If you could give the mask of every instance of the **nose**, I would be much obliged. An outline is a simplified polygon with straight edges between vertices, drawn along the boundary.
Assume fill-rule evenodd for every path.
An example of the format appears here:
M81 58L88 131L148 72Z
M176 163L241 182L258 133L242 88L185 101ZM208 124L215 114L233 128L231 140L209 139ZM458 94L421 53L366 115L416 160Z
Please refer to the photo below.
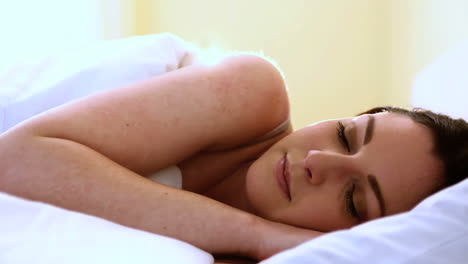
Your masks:
M320 185L327 181L342 181L350 178L353 174L357 173L356 162L352 156L334 152L314 150L310 150L304 160L304 168L306 177L309 182L314 185Z

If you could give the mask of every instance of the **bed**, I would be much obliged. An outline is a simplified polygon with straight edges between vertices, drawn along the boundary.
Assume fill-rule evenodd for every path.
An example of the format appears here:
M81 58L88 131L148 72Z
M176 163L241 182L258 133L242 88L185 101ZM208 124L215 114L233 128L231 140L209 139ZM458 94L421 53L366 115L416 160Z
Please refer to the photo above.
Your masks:
M58 54L30 62L0 68L0 132L4 131L31 116L75 98L147 78L151 76L174 70L189 64L203 62L203 55L194 46L171 34L160 34L106 42L81 48L71 53ZM213 263L213 257L208 253L181 241L129 228L95 217L62 209L48 204L26 200L0 192L0 263L179 263L208 264ZM410 212L384 218L357 226L349 230L334 232L302 244L292 249L280 253L262 262L264 264L307 263L468 263L468 180L431 196ZM468 111L463 100L468 94L468 78L463 70L468 68L468 45L464 45L426 68L418 77L414 85L413 100L414 104L460 117L468 118ZM440 97L440 93L445 95L448 82L457 98Z

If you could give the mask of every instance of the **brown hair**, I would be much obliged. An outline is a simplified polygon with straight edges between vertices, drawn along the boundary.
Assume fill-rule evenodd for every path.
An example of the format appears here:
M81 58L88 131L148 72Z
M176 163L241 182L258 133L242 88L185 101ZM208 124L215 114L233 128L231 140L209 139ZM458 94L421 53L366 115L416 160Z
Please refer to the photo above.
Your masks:
M442 188L450 186L468 178L468 123L463 119L454 119L446 115L419 108L414 108L410 110L398 107L384 106L386 107L375 107L359 115L386 112L394 113L408 116L415 122L423 125L431 130L434 140L434 150L436 157L440 158L443 164L444 183Z

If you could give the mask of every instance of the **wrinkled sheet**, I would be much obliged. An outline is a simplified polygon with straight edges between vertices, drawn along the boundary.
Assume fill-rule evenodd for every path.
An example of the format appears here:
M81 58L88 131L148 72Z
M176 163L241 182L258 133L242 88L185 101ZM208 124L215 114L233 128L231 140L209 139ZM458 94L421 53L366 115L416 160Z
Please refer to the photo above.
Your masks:
M192 45L171 34L161 34L102 42L66 52L19 62L8 67L0 64L0 132L3 132L24 120L67 102L102 91L131 83L171 71L192 63L195 55L195 49ZM4 193L0 193L0 263L31 264L48 263L175 263L211 264L214 260L211 255L193 246L178 240L125 227L96 217L65 210L46 204L24 200Z
M69 264L96 263L127 263L150 264L158 263L173 264L187 263L198 264L210 264L214 261L211 255L191 245L178 240L130 228L96 217L66 210L43 203L30 201L15 197L4 193L0 193L0 206L1 210L0 225L0 263L28 264L32 263L39 264L65 263Z
M28 61L19 61L11 65L0 65L0 133L23 121L46 110L56 107L64 103L96 93L122 86L175 70L184 66L194 63L199 53L195 46L171 34L152 35L100 42L66 52L40 57L35 57Z

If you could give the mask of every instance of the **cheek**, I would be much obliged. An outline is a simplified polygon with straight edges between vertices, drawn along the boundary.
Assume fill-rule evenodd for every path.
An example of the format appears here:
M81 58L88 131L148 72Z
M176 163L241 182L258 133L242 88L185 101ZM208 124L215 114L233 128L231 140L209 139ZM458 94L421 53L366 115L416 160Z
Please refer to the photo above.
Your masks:
M313 196L311 195L302 201L279 212L275 217L276 221L308 229L325 232L338 230L339 229L348 228L352 226L343 214L342 216L337 208L337 203L333 202L326 198L318 195Z
M278 188L276 188L276 183L270 169L269 163L262 160L258 160L252 164L247 172L245 185L247 197L256 214L262 217L270 218L273 213L283 207L285 202L282 198Z
M283 146L287 149L293 149L297 150L301 152L304 159L309 150L324 150L328 149L333 146L335 146L334 143L336 139L334 130L330 131L330 129L326 130L322 129L323 130L306 130L299 134L294 138L284 143L287 143Z
M340 213L342 208L336 198L331 196L332 191L322 187L315 190L307 190L307 193L302 193L296 202L290 203L283 198L281 192L272 177L268 177L268 166L259 160L252 164L247 173L246 180L246 185L247 197L253 208L256 215L274 221L299 227L325 232L351 227L352 225L347 219L344 212Z

